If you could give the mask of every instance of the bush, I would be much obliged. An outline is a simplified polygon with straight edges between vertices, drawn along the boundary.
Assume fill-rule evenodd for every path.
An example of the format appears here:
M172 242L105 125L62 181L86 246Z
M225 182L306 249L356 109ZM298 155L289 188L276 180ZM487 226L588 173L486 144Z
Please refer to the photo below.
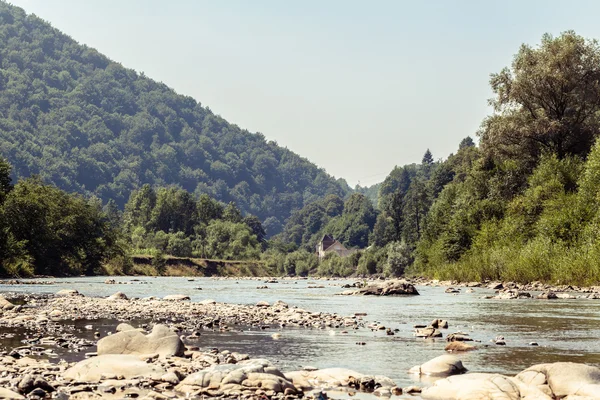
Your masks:
M182 232L178 232L173 234L168 234L168 243L166 248L166 252L171 255L179 257L192 257L192 243L189 237L188 237Z
M330 252L322 259L318 267L317 271L318 275L327 276L346 277L352 275L356 269L350 257L342 258L338 254L334 252Z
M305 250L302 249L288 254L286 257L284 264L285 274L292 276L306 276L313 270L317 268L318 260L316 255Z
M405 269L411 265L413 261L412 251L405 241L400 242L393 242L387 245L387 261L385 265L384 272L386 276L391 276L398 277L404 275Z

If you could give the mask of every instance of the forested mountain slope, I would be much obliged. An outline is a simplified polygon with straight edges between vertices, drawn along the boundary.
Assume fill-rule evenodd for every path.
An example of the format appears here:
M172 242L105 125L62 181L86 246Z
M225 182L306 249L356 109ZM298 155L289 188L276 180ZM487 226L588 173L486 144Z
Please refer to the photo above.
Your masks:
M344 180L336 180L314 164L271 141L266 141L264 135L250 133L214 114L191 97L179 95L167 86L112 61L95 50L77 42L34 15L28 15L19 8L0 1L0 153L14 166L13 177L17 179L37 174L45 181L56 185L64 190L96 195L105 201L112 198L122 207L132 191L147 183L158 186L176 185L196 194L205 193L224 202L235 201L244 212L258 216L263 222L269 234L277 233L292 211L329 194L343 197L351 191Z

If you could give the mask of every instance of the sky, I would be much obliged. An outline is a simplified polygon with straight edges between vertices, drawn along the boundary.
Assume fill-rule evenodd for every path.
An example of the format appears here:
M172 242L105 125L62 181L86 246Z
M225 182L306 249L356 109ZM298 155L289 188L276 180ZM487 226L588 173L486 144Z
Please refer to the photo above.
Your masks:
M79 42L95 48L113 60L166 84L180 93L191 96L230 122L252 132L258 132L323 167L332 175L346 179L351 186L359 183L364 186L380 182L396 166L420 161L426 149L430 149L436 159L443 159L456 150L461 139L467 136L475 137L481 122L491 111L486 101L493 95L489 87L489 75L509 65L522 43L537 45L545 32L555 35L570 29L588 38L600 38L600 1L498 1L304 0L300 1L262 0L9 0L13 4L44 19Z

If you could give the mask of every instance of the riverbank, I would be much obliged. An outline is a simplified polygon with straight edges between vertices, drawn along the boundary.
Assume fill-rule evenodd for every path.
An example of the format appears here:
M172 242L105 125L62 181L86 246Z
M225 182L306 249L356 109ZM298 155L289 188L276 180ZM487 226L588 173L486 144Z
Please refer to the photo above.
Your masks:
M152 276L183 276L204 277L221 276L244 277L256 277L273 276L274 272L269 269L264 263L259 260L216 260L184 257L164 256L162 260L162 264L158 266L153 256L149 255L132 255L131 260L133 265L129 275ZM117 270L112 271L108 268L108 275L121 275L123 271Z

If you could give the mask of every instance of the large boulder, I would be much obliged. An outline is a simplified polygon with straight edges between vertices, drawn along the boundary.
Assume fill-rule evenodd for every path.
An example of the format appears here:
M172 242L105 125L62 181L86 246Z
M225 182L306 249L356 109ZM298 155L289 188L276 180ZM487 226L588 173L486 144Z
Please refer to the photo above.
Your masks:
M415 329L415 333L413 334L417 337L426 338L432 338L441 337L443 336L441 332L437 329L433 327L429 326L430 327L423 328L419 328Z
M159 324L154 326L151 334L145 335L137 330L125 330L115 334L105 337L97 342L97 348L98 355L115 354L133 354L137 355L150 354L157 354L162 357L175 356L183 356L186 348L177 334L164 325Z
M560 362L549 364L539 364L531 367L518 374L515 378L526 384L536 386L547 385L554 395L558 398L562 398L566 396L589 396L593 398L600 398L600 368L578 363L566 362Z
M460 359L451 355L442 355L431 360L419 366L416 366L410 369L411 373L422 375L443 376L462 374L468 370L463 365Z
M318 387L334 388L341 387L353 387L360 389L372 390L381 387L394 387L396 383L387 377L379 376L367 376L355 371L344 368L328 368L317 370L305 370L289 372L285 374L286 378L290 380L297 387L304 391L311 390Z
M421 397L426 400L480 400L484 399L507 400L518 400L522 399L533 400L552 400L552 397L535 386L529 386L524 384L516 379L497 374L476 373L468 374L450 377L436 381L433 386L424 389L421 394Z
M9 310L15 307L15 305L8 300L3 296L0 296L0 309L5 310Z
M380 296L393 295L417 295L419 294L414 285L402 280L393 280L380 283L373 283L355 292L355 294L362 295L376 295Z
M143 377L153 379L159 379L167 372L156 365L150 364L142 360L138 356L132 355L101 355L81 361L65 371L64 376L67 379L83 382L98 382L102 379L108 376L120 377L124 379L131 379L137 377Z
M291 382L276 368L268 360L256 359L253 359L240 362L236 364L226 364L216 365L187 376L176 388L177 391L184 393L191 393L200 390L219 390L226 393L231 391L260 388L264 390L272 390L278 393L289 392L295 393L297 390Z

